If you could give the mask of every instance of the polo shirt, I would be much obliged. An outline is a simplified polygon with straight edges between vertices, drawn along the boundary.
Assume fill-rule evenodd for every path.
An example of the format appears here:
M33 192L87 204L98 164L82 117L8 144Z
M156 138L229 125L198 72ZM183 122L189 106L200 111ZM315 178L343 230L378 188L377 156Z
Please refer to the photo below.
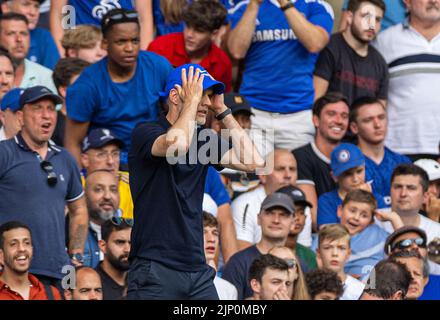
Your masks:
M403 154L438 154L438 148L440 132L440 114L437 109L440 104L440 97L437 84L440 83L440 32L430 42L406 21L389 28L378 35L375 45L388 64L390 76L387 109L389 119L387 136L385 142L386 146L395 152Z
M47 295L45 286L36 277L31 274L28 274L28 278L31 284L30 287L29 300L49 300ZM7 284L0 280L0 300L24 300L24 298L18 293L12 290ZM50 286L54 300L62 300L59 292L55 287Z
M163 113L157 122L148 122L140 124L134 129L132 136L132 147L129 154L129 162L130 184L134 205L134 224L131 236L131 242L130 260L137 257L155 261L175 270L186 272L204 271L207 267L204 252L202 202L207 172L209 163L219 163L221 158L230 147L228 142L222 139L212 130L201 131L200 126L194 133L194 138L190 146L190 151L180 158L153 157L151 150L154 143L159 136L167 133L171 126ZM200 154L210 148L216 148L218 153L210 152L205 153L210 159L201 159ZM210 133L208 137L203 137L203 133ZM175 164L169 163L177 160Z
M39 155L28 147L19 132L14 138L0 142L0 224L14 220L27 224L31 230L34 254L30 270L33 274L46 276L61 279L66 275L61 272L64 265L70 265L70 259L65 248L65 204L80 199L84 194L80 178L80 173L75 160L65 149L57 146L50 142L48 152L45 160L51 163L58 179L56 186L49 186L47 182L47 173L41 168Z
M19 87L24 89L35 86L40 85L44 86L51 90L53 93L57 93L52 77L52 70L49 69L37 63L31 61L25 58L24 63L25 70L23 77Z
M314 97L313 80L313 73L318 55L310 52L303 46L291 28L277 0L264 0L260 6L256 21L256 27L252 34L251 43L244 60L245 67L243 75L243 80L239 92L246 97L252 107L263 111L279 113L293 113L312 109ZM333 11L330 5L324 1L310 0L297 0L294 7L311 23L322 28L330 35L333 27ZM232 30L237 26L245 12L249 1L240 1L228 11Z
M107 128L123 141L125 146L121 151L121 164L127 164L127 154L131 144L131 134L134 127L141 122L157 120L159 93L163 90L172 67L166 59L152 52L141 51L138 56L136 69L135 73L131 79L122 83L113 82L108 72L108 57L104 58L98 62L84 69L79 78L67 89L66 102L67 117L79 122L90 122L89 131L98 128Z
M156 53L167 58L170 63L175 67L181 66L182 64L192 63L185 49L184 38L183 33L171 33L157 38L149 45L148 50ZM231 90L232 76L232 64L227 54L213 43L212 43L208 53L199 64L209 72L213 78L225 84L227 93Z
M102 266L102 262L100 262L95 269L100 276L102 284L103 294L103 300L120 300L123 298L126 287L125 286L121 286L117 283L103 270Z

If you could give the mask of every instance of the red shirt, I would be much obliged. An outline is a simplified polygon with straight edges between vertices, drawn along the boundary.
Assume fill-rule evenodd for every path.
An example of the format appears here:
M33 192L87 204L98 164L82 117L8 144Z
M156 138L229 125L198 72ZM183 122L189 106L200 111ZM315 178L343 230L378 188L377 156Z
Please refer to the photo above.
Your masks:
M31 283L29 296L29 300L48 300L44 285L33 275L29 274L28 278ZM24 298L18 293L14 291L5 283L0 280L0 300L24 300ZM62 300L60 294L57 289L51 286L52 292L53 292L53 296L55 300ZM0 275L1 277L1 272Z
M165 57L175 67L192 62L185 50L183 33L172 33L167 35L157 37L153 42L151 42L147 50L154 52ZM215 80L223 82L226 87L226 92L231 91L232 77L232 64L226 53L214 44L212 44L207 56L203 58L200 64L203 67L212 75Z

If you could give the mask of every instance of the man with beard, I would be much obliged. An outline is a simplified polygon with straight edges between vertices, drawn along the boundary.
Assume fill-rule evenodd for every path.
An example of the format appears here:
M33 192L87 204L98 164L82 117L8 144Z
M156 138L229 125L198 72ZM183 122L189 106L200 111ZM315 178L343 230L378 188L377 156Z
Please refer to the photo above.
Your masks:
M89 230L84 250L84 265L95 268L103 258L102 254L98 245L98 241L102 239L102 225L107 221L117 215L119 204L119 194L116 176L111 171L103 170L98 170L89 174L86 180L85 190L87 206L89 214Z
M390 205L391 203L390 195L391 183L391 176L393 171L398 165L406 163L411 163L410 159L405 156L394 152L385 146L385 137L387 133L388 123L388 118L385 106L379 99L372 97L361 97L353 102L350 109L350 127L353 134L357 135L358 141L358 145L365 157L365 180L371 183L372 189L383 197L385 204Z
M384 105L387 98L388 84L388 70L387 65L380 54L370 43L380 30L385 7L383 0L350 0L347 14L348 26L345 31L332 35L329 43L319 56L314 74L315 101L329 91L338 91L346 96L350 104L359 97L366 96L377 97Z
M311 212L313 227L316 231L317 219L317 207L318 197L325 192L329 192L336 188L336 184L331 175L330 160L331 154L334 148L339 145L345 134L348 127L349 109L347 99L342 94L335 92L329 92L322 97L315 101L313 108L313 122L316 129L316 133L313 142L303 147L294 150L293 153L297 161L298 167L298 177L297 186L303 190L306 195L307 200L313 205Z
M129 219L113 218L110 220L105 222L102 227L102 240L99 241L99 246L104 255L104 260L95 268L101 278L103 291L103 300L120 300L126 296L127 282L127 275L129 267L129 263L128 259L131 243L131 233L133 221Z
M37 254L32 262L30 271L38 276L39 280L52 285L61 285L60 281L64 276L62 272L63 267L70 264L82 265L84 244L87 236L88 216L78 168L73 158L66 150L55 145L50 139L53 133L57 118L56 105L62 103L62 99L45 87L37 86L24 90L20 97L20 109L16 112L22 129L14 138L0 142L0 223L14 220L18 220L28 225L33 232L33 243ZM65 217L65 208L67 204L69 215L69 234L68 249L66 252Z
M409 156L414 161L421 158L428 158L436 160L438 156L438 147L440 132L440 114L438 110L440 99L437 85L440 81L439 65L440 51L440 0L404 0L409 14L407 19L402 23L389 28L379 34L375 46L383 56L389 67L390 80L387 110L389 118L389 128L386 138L385 144L392 150Z
M57 289L51 286L46 286L33 275L29 273L29 269L33 255L33 250L31 232L28 226L19 222L11 221L0 226L0 263L3 267L0 277L0 300L61 300L61 296Z

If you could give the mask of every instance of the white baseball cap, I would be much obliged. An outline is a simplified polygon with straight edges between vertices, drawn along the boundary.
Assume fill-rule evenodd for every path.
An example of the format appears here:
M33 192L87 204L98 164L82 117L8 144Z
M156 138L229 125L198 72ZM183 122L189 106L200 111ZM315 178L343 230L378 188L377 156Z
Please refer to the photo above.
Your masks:
M428 175L430 183L431 182L440 179L440 163L434 160L430 159L420 159L413 163L426 171Z

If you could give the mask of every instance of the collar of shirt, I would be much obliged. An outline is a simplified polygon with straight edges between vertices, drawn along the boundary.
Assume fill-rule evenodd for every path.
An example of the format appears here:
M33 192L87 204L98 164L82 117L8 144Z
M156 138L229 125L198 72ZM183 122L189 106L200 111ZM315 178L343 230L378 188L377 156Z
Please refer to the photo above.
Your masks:
M107 271L106 273L102 267L102 262L100 262L97 267L96 269L99 274L100 274L103 281L103 282L107 282L111 284L112 288L117 289L121 289L125 288L125 286L121 286L109 275L108 275Z
M23 138L21 134L21 132L19 132L14 138L17 145L21 148L26 151L34 152L35 151L31 150ZM48 154L46 158L50 158L49 157L52 153L52 152L56 154L61 152L61 148L60 150L58 146L54 145L56 144L51 140L49 140L48 143L49 144L48 149Z
M199 64L203 66L204 68L208 70L212 66L220 62L221 62L220 57L220 56L216 54L212 54L214 51L216 46L213 42L207 54L202 60ZM185 49L184 37L182 32L181 39L181 41L177 42L175 49L175 54L183 58L187 61L188 61L189 63L190 59Z
M160 112L159 115L158 121L159 125L166 129L167 131L170 127L171 129L172 124L170 123L166 117L166 114L164 112Z
M28 280L31 282L30 287L29 300L30 300L43 289L40 282L39 281L36 277L29 273L28 274ZM5 290L9 292L14 295L20 296L22 299L23 297L7 285L7 284L0 280L0 292ZM4 273L0 273L0 277L2 274Z

